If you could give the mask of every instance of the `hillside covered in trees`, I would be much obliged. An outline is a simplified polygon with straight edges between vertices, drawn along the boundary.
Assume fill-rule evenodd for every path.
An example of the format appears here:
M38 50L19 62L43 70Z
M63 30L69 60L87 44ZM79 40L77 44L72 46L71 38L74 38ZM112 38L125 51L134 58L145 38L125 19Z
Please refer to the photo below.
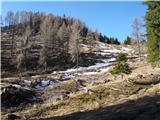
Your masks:
M104 42L111 44L121 44L116 38L110 38L103 36L99 33L97 31L93 31L86 26L85 23L81 22L80 20L69 17L64 16L62 17L58 16L54 16L52 13L47 15L43 13L37 12L36 13L23 11L14 13L11 11L9 11L3 21L2 34L2 71L5 70L20 71L20 72L28 70L36 70L41 69L45 71L52 69L64 69L72 66L76 66L77 58L83 65L83 55L80 50L80 45L83 44L88 45L91 51L95 45L95 41L99 41Z

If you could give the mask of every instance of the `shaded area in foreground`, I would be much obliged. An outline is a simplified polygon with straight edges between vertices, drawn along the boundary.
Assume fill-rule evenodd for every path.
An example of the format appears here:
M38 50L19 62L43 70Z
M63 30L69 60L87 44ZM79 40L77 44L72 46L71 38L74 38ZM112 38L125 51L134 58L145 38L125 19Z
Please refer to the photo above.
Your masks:
M49 118L45 118L37 119L38 120L160 120L160 95L152 97L149 96L146 96L142 98L140 98L136 100L131 100L121 104L110 106L104 107L106 108L101 108L94 110L83 112L79 112L63 116L58 116Z

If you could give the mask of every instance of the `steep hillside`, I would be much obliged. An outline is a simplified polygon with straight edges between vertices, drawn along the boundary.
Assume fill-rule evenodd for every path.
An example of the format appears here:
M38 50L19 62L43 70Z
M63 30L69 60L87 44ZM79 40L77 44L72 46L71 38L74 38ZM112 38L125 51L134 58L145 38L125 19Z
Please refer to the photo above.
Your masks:
M63 16L64 17L56 16L52 14L45 15L45 14L39 12L35 13L23 11L14 13L11 11L9 11L6 17L8 19L7 26L2 27L2 32L1 37L2 39L1 44L2 48L1 52L2 58L2 77L9 76L14 76L15 74L19 74L19 76L27 76L34 75L38 73L48 73L54 70L64 70L71 67L77 66L77 60L80 65L88 66L95 63L94 59L91 59L84 57L91 53L96 46L96 41L109 41L114 44L119 44L118 40L113 38L111 39L103 36L99 33L88 28L84 23L77 19L72 18ZM88 51L84 52L81 51L81 44L88 45Z

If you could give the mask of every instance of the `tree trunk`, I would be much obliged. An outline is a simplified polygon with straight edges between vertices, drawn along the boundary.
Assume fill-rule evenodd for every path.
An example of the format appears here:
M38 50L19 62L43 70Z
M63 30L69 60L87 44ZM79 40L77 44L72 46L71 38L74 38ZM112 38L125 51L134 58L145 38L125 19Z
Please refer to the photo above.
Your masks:
M137 38L138 48L139 58L140 62L142 60L141 57L141 51L140 44L139 35L137 33Z

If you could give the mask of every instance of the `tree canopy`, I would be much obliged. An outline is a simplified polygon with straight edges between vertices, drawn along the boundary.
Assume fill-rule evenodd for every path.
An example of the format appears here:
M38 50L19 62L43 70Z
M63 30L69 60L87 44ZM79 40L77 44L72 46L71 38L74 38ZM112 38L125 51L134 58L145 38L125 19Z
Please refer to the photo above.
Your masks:
M145 3L148 7L145 18L146 20L146 25L147 35L147 39L148 55L148 61L154 66L160 66L160 2L158 1L147 1L149 2L145 2Z

